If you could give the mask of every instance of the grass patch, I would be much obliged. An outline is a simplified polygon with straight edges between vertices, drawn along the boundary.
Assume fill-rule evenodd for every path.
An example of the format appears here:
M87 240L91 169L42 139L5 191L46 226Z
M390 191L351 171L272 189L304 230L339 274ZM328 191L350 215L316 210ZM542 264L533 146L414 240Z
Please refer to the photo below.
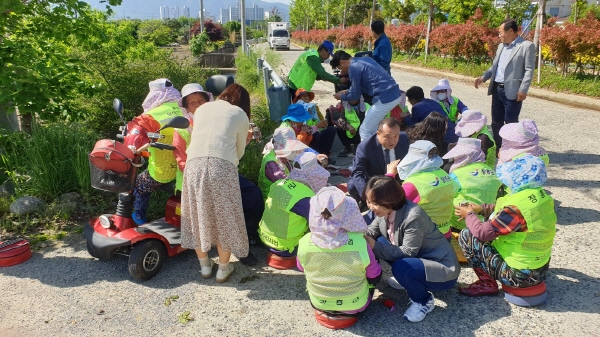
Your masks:
M88 196L91 192L88 159L87 154L92 148L96 141L100 138L98 134L78 123L57 123L43 124L33 122L31 135L21 132L0 135L0 146L4 151L0 156L1 161L0 167L14 183L17 197L28 195L35 196L50 201L64 193L75 191Z
M262 142L251 142L247 147L244 155L239 165L239 173L253 182L257 184L257 181L263 156L262 151L266 142L273 133L274 129L277 127L277 123L270 120L270 116L265 95L262 73L257 70L256 59L262 56L275 70L281 64L281 56L275 52L268 49L263 49L251 50L248 56L239 49L236 60L236 81L246 88L250 92L252 99L252 120L261 130L263 137Z

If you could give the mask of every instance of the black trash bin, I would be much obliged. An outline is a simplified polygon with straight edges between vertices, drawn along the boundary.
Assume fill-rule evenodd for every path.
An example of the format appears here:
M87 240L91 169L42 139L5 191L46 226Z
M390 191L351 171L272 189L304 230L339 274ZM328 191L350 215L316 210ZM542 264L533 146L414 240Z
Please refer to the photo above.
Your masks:
M216 97L222 93L228 86L234 83L234 75L214 75L208 78L206 82L206 86L205 90L213 94L214 97Z

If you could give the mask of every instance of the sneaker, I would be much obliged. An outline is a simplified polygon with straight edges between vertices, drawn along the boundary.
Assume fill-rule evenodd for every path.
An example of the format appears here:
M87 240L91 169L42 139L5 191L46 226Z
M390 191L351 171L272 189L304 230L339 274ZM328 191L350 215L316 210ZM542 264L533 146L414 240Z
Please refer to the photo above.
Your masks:
M405 288L400 284L399 283L395 278L396 277L391 277L387 279L387 282L389 286L397 290L404 290Z
M239 258L239 261L243 264L247 266L252 266L256 265L258 261L254 255L250 252L249 252L247 257L241 258Z
M411 301L411 305L405 312L403 316L405 320L412 322L420 322L425 318L427 314L434 310L435 307L433 294L431 294L429 299L425 305L424 305Z
M210 263L210 265L208 266L202 266L202 263L201 266L201 272L200 270L201 276L205 279L211 278L214 265L214 261L211 259L209 259Z
M216 276L216 282L218 283L222 283L226 281L234 271L234 266L230 263L228 263L226 269L227 270L222 270L220 264Z
M132 214L132 218L135 224L139 226L142 225L146 224L148 222L146 218L144 217L143 217L136 212L133 212Z

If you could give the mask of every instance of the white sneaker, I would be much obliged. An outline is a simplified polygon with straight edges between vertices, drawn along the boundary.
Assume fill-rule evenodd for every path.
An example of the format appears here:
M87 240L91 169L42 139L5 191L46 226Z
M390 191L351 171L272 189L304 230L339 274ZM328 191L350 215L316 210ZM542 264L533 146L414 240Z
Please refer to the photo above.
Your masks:
M405 288L400 284L399 283L395 278L396 277L391 277L387 279L387 284L391 287L397 290L404 290Z
M427 303L424 305L411 301L411 305L406 311L403 316L405 320L412 322L418 322L423 320L429 312L433 311L435 307L433 293Z
M227 268L226 270L222 270L220 265L215 278L217 283L222 283L226 281L234 271L234 266L230 263L228 263Z
M214 265L214 263L212 259L209 259L210 263L210 266L202 266L202 263L201 266L201 272L200 270L201 276L205 279L209 278L212 276L212 272Z

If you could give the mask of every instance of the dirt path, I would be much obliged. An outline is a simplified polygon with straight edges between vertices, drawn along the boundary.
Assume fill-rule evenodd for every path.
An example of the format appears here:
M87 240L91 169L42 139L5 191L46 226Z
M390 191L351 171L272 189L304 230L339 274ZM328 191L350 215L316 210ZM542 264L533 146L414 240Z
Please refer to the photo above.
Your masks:
M557 202L558 228L547 285L550 297L546 304L536 309L526 309L508 304L501 296L488 298L464 298L452 290L436 294L436 308L422 323L409 323L401 319L408 300L406 293L393 290L384 281L377 286L376 296L394 299L397 307L392 313L376 300L356 325L344 331L330 331L315 323L305 289L304 275L297 271L278 271L265 266L265 249L251 249L261 262L252 269L235 262L236 270L228 282L220 285L213 279L203 280L198 273L199 263L192 252L186 252L166 262L161 272L152 280L142 283L132 281L127 271L126 258L118 257L110 262L95 261L87 254L82 236L74 235L56 245L35 253L31 260L19 266L0 269L0 332L1 336L114 336L126 333L142 336L230 336L247 335L270 336L292 335L375 336L600 336L600 266L596 237L600 222L600 149L597 144L599 114L594 111L573 108L539 99L527 98L521 117L535 119L542 135L542 144L550 153L550 161L548 189ZM483 89L478 90L461 83L451 83L455 94L470 107L490 112L490 100ZM437 78L393 70L393 74L403 90L417 84L427 90L437 83ZM331 83L318 82L314 88L317 101L322 109L333 103ZM299 54L299 50L281 52L288 69ZM470 269L464 267L459 282L472 282L475 277ZM178 315L188 310L195 319L186 324L178 323ZM166 307L164 299L177 294L180 298ZM384 277L390 276L389 268L384 265ZM351 159L343 159L338 164L349 165Z

